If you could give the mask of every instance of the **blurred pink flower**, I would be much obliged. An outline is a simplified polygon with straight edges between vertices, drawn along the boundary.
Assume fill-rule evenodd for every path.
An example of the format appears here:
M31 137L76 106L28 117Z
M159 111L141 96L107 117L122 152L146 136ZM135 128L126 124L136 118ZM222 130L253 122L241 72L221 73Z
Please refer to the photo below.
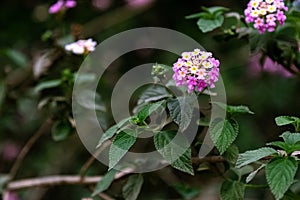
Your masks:
M127 2L128 6L132 7L133 8L138 8L146 6L149 4L153 2L153 0L124 0Z
M70 51L77 55L86 54L90 52L94 51L97 44L96 42L91 39L86 39L88 40L79 40L73 43L72 43L65 45L65 49L66 51Z
M262 66L260 63L261 54L256 54L250 58L249 69L249 73L253 76L258 76L263 72L267 72L272 74L276 74L280 75L284 77L290 77L293 75L285 69L284 68L284 67L276 62L274 62L271 58L267 57L266 57L264 62Z
M6 161L11 161L15 160L15 159L18 155L20 151L20 146L15 143L11 142L7 142L3 144L2 150L1 154L2 152L2 158Z
M3 200L20 200L20 199L16 193L15 192L7 191L9 192L5 192L3 198Z
M100 10L106 10L112 3L112 1L110 0L92 0L92 5L96 8Z
M76 6L76 1L74 0L58 0L57 2L50 6L49 11L50 14L54 14L67 9L70 8L72 8Z

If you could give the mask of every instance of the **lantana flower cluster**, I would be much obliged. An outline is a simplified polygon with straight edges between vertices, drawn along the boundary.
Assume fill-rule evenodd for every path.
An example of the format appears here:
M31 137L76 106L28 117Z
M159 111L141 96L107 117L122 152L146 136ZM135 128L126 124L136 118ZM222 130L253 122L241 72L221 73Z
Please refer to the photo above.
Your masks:
M176 63L173 64L173 69L174 73L173 78L175 81L177 86L185 85L189 93L193 91L202 91L207 88L215 88L215 82L217 82L219 77L219 68L220 62L212 56L212 52L201 51L200 49L196 49L191 52L183 52L181 56Z
M79 40L73 43L68 44L65 46L65 50L73 52L73 53L78 55L87 54L90 52L94 51L97 44L96 42L91 39L86 39L88 40Z
M283 25L286 19L284 12L288 10L283 1L284 0L250 0L247 7L244 12L246 19L245 19L247 23L254 23L254 28L258 30L260 34L266 32L264 31L272 32L274 31L277 25L277 21L280 25Z

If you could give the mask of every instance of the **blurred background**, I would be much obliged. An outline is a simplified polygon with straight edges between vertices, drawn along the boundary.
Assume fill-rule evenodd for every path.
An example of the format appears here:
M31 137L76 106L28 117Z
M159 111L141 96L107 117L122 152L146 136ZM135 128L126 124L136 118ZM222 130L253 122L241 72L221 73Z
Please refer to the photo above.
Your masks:
M129 29L148 26L169 28L184 33L197 41L207 50L213 52L215 57L221 61L220 69L226 90L228 105L247 105L256 114L241 116L238 120L241 132L237 140L237 144L241 152L263 146L267 142L278 138L284 129L277 127L273 118L280 115L290 115L299 116L300 104L299 79L286 71L279 65L267 59L262 69L259 55L251 55L247 39L219 40L217 32L203 34L197 27L196 20L188 19L184 16L199 12L202 6L225 6L242 14L248 1L233 1L215 0L211 1L189 0L78 0L76 6L67 10L62 14L50 14L47 9L57 1L27 0L12 1L2 0L0 4L0 115L0 174L8 174L21 149L26 142L51 115L56 119L66 118L69 125L68 130L72 130L67 140L53 141L53 128L49 127L29 152L17 174L15 179L34 177L56 174L78 174L82 166L90 156L83 146L75 132L69 119L71 115L70 100L72 82L68 82L70 73L76 70L83 58L73 55L64 55L62 46L79 38L92 38L98 43L115 34ZM107 77L102 83L108 92L113 86L114 82L130 67L149 62L157 62L171 65L176 61L177 57L164 52L152 50L140 50L124 56L117 60L109 70ZM9 200L29 199L33 200L46 199L79 199L90 196L90 192L87 188L80 186L56 186L58 187L34 188L13 192ZM159 171L145 174L145 182L139 199L184 199L173 187L168 185L167 171ZM220 179L207 172L202 172L193 177L176 172L179 178L197 192L197 199L218 199ZM40 90L36 88L42 81L62 78L67 84L59 89ZM263 190L247 191L246 199L272 199L268 191ZM100 163L95 162L88 171L87 175L95 175L104 174L107 168ZM99 113L103 127L107 128L114 123L109 113L103 112ZM118 197L119 186L125 181L121 179L115 182L109 192ZM105 90L101 92L104 104L109 97Z

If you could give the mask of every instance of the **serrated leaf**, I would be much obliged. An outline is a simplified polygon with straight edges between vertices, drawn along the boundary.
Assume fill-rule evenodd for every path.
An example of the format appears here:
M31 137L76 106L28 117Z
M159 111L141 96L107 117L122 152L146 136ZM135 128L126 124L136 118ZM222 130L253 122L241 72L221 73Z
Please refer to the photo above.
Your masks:
M254 171L249 174L246 178L246 183L248 183L253 180L253 179L257 174L260 170L266 166L264 163L263 165L262 165Z
M249 108L249 107L242 105L237 106L227 105L223 103L219 102L215 102L213 103L217 105L221 108L225 110L226 110L227 113L234 114L254 114L254 112L252 112Z
M167 103L167 106L170 112L171 117L174 121L176 123L179 125L180 130L184 130L190 125L192 117L193 117L193 110L195 106L195 102L194 102L192 97L186 96L188 97L179 97L176 99L169 99Z
M113 181L115 176L118 171L114 169L112 169L106 173L103 177L97 184L95 188L95 190L92 195L93 197L100 193L101 192L102 192L108 189L111 184Z
M191 156L191 151L190 146L185 137L175 131L160 131L154 135L154 143L156 148L166 161L170 163L172 167L173 167L184 172L194 175L194 172L192 167ZM176 135L176 140L174 139L175 137Z
M244 199L245 185L243 183L235 181L224 181L221 187L221 199L224 200L242 200Z
M266 144L270 146L275 146L285 150L288 149L288 146L285 142L281 141L272 141L274 142L270 142Z
M277 153L277 151L272 148L266 147L262 147L264 148L259 148L261 149L247 151L239 155L236 165L237 168L239 168L246 165L254 162L260 160L260 159L273 154Z
M199 193L199 189L194 187L192 187L186 184L175 184L177 185L172 185L172 187L184 198L182 199L188 200L192 199L198 195Z
M133 130L126 129L117 134L112 143L109 150L109 170L113 168L124 156L128 151L134 144L136 141L136 132Z
M69 122L65 120L61 121L59 121L55 122L51 130L53 140L56 141L61 141L67 138L72 132L72 128Z
M221 27L222 23L223 25L224 20L224 16L220 15L216 16L216 18L212 19L210 19L200 18L197 22L197 24L200 30L204 33L212 31L217 28Z
M300 119L296 117L286 116L279 116L275 118L275 121L278 126L288 125L289 124L293 124L295 121L300 120Z
M272 193L273 193L276 199L281 199L289 188L292 183L293 183L296 172L298 167L297 162L293 157L277 157L273 159L266 165L266 175L267 181Z
M251 111L247 106L241 105L239 106L227 106L227 112L230 113L242 113L249 114L253 114L255 113Z
M143 107L142 108L138 113L137 115L138 119L142 122L143 121L155 111L162 106L165 102L166 101L159 101L159 102L148 104Z
M209 129L209 130L211 138L214 143L219 151L221 155L226 151L229 146L233 143L237 136L239 131L239 127L237 122L235 120L231 119L225 119L224 121L222 120L215 123L214 121Z
M129 177L128 180L124 186L122 190L123 196L125 199L126 200L136 200L141 190L143 183L143 178L142 174L137 174Z
M101 137L96 147L97 148L98 148L106 141L114 136L122 126L123 126L132 118L130 117L122 120L118 123L108 129Z
M165 87L158 85L151 85L145 89L140 96L140 97L137 103L139 105L145 103L149 103L149 102L161 100L161 99L170 97L172 96Z
M42 82L40 83L34 88L34 92L38 93L39 92L45 89L48 89L57 87L61 85L62 81L59 79L54 79L56 80L51 80Z
M239 150L237 146L233 144L233 145L230 146L223 155L223 157L224 159L232 164L235 164L238 158L239 154Z
M291 145L293 145L299 142L300 142L300 133L293 133L286 131L288 132L284 132L280 137L282 137L286 144Z

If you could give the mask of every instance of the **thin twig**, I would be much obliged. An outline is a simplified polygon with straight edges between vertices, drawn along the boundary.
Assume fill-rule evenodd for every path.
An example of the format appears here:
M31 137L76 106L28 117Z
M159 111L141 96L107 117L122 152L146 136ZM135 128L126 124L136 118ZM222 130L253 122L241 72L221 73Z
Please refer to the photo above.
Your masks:
M95 153L95 154L90 157L81 168L79 173L81 177L84 177L86 173L90 167L94 162L99 155L112 143L110 141L106 141Z
M86 176L82 179L80 175L52 175L54 176L49 176L34 178L12 181L8 183L5 189L8 191L18 190L27 188L38 187L50 186L61 185L90 185L98 183L101 180L102 176ZM116 180L122 178L122 177L134 172L134 168L126 168L116 174L114 179Z
M192 163L198 165L204 162L215 163L223 162L226 160L221 156L209 156L207 157L202 158L194 157L192 159Z
M37 131L32 136L27 142L21 150L9 173L10 174L10 178L12 181L16 175L25 157L32 147L41 136L47 131L49 131L49 130L53 124L53 122L52 118L48 118Z

